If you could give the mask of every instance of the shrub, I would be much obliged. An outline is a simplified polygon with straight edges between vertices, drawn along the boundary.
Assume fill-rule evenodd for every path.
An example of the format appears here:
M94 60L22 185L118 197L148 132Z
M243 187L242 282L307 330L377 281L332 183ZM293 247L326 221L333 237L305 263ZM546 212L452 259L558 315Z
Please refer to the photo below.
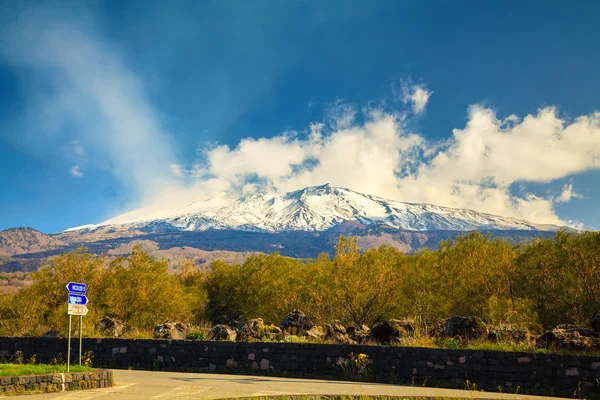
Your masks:
M205 332L197 330L192 330L194 331L191 331L187 334L186 339L191 340L206 340L207 338Z

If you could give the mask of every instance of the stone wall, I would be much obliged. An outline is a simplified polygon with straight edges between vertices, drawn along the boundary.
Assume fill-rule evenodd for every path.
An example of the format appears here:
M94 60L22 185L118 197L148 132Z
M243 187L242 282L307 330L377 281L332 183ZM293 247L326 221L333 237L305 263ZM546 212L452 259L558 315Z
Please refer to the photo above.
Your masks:
M247 373L335 379L360 379L386 383L413 384L431 386L465 388L467 381L487 391L499 391L537 394L572 395L578 389L590 393L600 393L600 357L551 354L513 353L492 351L456 350L402 347L316 344L221 342L193 341L121 339L83 339L84 352L92 350L97 367L110 368L180 371ZM39 362L48 362L58 356L66 358L68 340L55 338L19 338L5 337L0 339L0 358L9 359L18 350L22 351L26 359L35 354ZM351 367L344 367L344 362L361 353L368 356L367 373L355 374ZM73 339L72 348L76 354L78 343Z
M53 392L69 390L75 390L110 387L114 384L112 371L104 370L96 370L94 371L85 372L53 373L55 374L0 377L0 394L17 394L27 392Z

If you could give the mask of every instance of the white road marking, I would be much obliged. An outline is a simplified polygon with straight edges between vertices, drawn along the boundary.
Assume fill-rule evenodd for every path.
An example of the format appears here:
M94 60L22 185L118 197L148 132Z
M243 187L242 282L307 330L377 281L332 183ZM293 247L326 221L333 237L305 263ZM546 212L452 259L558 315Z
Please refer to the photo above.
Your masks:
M170 389L166 392L156 395L152 397L153 399L167 397L167 396L172 397L173 397L174 393L183 389L182 387L175 387L177 388Z

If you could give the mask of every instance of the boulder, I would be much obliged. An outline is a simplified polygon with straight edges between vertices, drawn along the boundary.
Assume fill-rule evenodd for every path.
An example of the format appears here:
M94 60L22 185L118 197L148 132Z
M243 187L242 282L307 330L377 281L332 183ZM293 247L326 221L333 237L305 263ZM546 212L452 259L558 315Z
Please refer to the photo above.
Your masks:
M259 341L263 339L265 335L264 329L265 327L263 320L260 318L255 318L257 319L252 319L235 324L235 329L237 333L237 341Z
M108 317L103 317L96 325L96 331L103 336L114 337L119 337L123 335L123 322L119 320Z
M57 330L52 330L45 332L43 335L43 337L51 338L55 338L60 337L60 332Z
M462 339L476 339L488 336L487 335L487 330L482 320L477 317L471 317L453 316L442 321L434 331L434 335L438 337L450 337Z
M400 320L396 319L389 319L391 320L386 320L373 326L371 330L371 338L380 343L389 343L400 340L399 339L412 336L414 332L414 321L407 319Z
M295 308L291 313L286 316L282 321L281 326L282 331L287 335L305 336L306 332L307 331L314 327L314 323L302 312Z
M364 324L360 327L354 326L346 327L346 331L351 339L361 344L365 342L370 338L371 334L371 329Z
M235 323L235 329L237 333L237 341L259 341L268 340L272 341L279 340L283 338L282 330L280 328L273 325L265 325L261 318L257 318Z
M182 340L186 339L187 335L188 327L184 324L180 322L166 322L160 325L159 325L154 328L154 335L153 335L155 339L167 339Z
M208 340L223 341L236 341L237 335L236 330L226 325L220 324L210 329L208 336Z
M531 339L529 330L512 325L508 324L502 324L500 325L487 325L486 327L488 340L494 342L528 343L529 343Z
M332 325L326 325L325 328L326 334L325 332L324 340L330 341L335 343L346 344L356 344L357 342L351 339L347 333L346 329L340 322L336 320Z
M597 331L595 332L600 332L600 314L599 312L595 312L590 321L590 324L593 330Z
M548 331L536 338L536 347L540 348L551 349L577 350L582 351L600 351L600 333L591 329L586 329L571 325L560 325L553 329Z

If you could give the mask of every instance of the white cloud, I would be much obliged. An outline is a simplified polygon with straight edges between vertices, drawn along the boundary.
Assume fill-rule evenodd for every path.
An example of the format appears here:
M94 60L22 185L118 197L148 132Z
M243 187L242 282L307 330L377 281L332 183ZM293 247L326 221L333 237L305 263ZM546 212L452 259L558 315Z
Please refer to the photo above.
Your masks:
M78 165L74 165L69 171L70 174L75 177L83 177L84 175L80 170L80 166Z
M183 166L180 164L172 164L170 165L171 173L172 175L177 178L182 178L185 176Z
M406 80L400 80L400 97L403 102L410 105L414 114L418 115L424 112L429 99L433 92L429 90L422 84L413 84L410 78Z
M430 96L431 96L432 92L420 86L414 86L412 93L409 98L412 103L413 112L416 114L420 114L424 111Z
M555 200L556 202L563 203L569 202L571 199L575 198L580 199L584 197L581 194L577 193L573 190L573 184L563 185L563 190L560 194Z
M206 152L207 163L200 170L219 191L241 187L245 191L267 187L283 192L307 186L328 183L387 198L413 202L423 202L520 218L540 223L577 224L559 219L554 208L554 203L568 201L578 196L569 184L559 193L539 197L529 192L518 196L511 193L511 187L522 182L549 182L575 173L600 167L600 113L583 116L571 121L559 118L555 108L545 108L520 120L514 115L500 120L491 109L475 106L470 109L468 122L464 128L454 130L451 139L439 142L427 141L423 136L405 131L403 115L373 111L365 117L365 123L355 123L327 131L325 124L314 124L305 138L286 134L270 138L245 138L233 149L223 145ZM196 183L206 190L206 178ZM264 182L247 186L249 179Z

